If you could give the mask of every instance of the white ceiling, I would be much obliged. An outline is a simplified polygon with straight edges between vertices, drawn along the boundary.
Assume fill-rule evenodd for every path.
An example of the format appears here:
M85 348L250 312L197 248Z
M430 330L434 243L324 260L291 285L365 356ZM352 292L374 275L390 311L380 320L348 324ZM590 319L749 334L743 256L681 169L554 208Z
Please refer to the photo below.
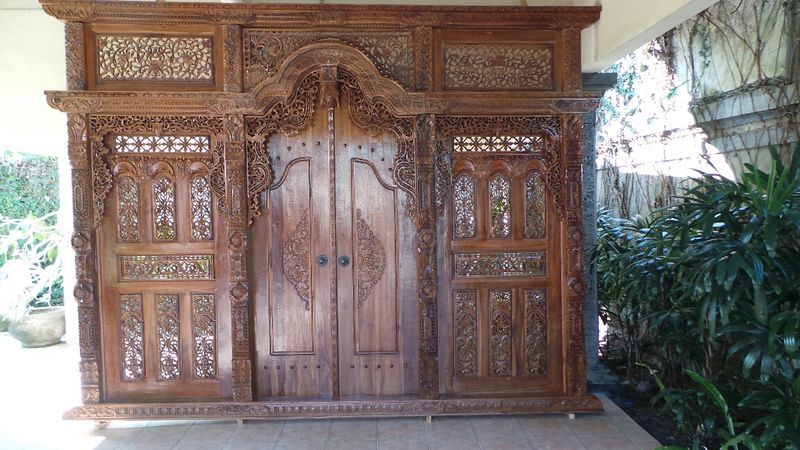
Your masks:
M49 108L46 104L42 90L65 89L65 69L63 47L63 27L58 21L42 12L37 0L0 0L0 103L5 107L0 109L0 151L7 149L62 154L65 147L65 115ZM583 72L600 71L650 40L674 27L717 1L713 0L431 0L383 0L375 1L353 0L294 0L283 3L344 3L474 5L584 6L601 5L603 9L599 22L582 32ZM277 3L259 0L204 0L237 3Z

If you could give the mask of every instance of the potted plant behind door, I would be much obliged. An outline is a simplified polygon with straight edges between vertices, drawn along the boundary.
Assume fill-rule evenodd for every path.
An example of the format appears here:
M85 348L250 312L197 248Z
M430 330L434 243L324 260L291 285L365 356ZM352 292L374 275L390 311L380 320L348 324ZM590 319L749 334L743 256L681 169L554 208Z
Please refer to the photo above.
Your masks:
M12 219L0 218L0 315L9 321L9 333L25 347L40 347L59 343L65 332L61 262L58 249L62 237L55 224L55 212L41 217L31 217L23 219Z

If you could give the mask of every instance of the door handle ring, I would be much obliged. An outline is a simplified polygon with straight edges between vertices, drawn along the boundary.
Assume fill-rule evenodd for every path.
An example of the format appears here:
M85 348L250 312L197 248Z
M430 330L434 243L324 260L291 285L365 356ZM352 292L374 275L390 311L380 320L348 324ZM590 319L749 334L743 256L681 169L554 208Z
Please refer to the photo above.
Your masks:
M319 255L317 258L317 262L319 266L323 267L327 265L329 261L329 258L325 255Z
M347 267L350 263L350 259L348 256L344 255L343 255L338 258L338 264L342 267Z

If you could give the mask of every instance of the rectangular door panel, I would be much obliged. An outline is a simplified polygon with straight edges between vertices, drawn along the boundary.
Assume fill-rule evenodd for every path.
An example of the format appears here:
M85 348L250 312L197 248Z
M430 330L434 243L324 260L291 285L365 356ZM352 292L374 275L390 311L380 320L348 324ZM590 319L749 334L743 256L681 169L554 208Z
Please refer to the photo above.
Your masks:
M398 266L396 242L397 230L396 223L398 211L396 189L387 185L377 172L377 168L366 160L351 159L351 184L352 210L349 222L354 224L352 242L354 287L353 298L354 316L355 354L386 353L397 353L399 349L398 335L400 327L398 312L399 305L398 301L399 289L397 271Z
M261 197L262 214L252 224L252 273L254 338L256 358L255 373L257 398L305 398L324 399L333 397L333 374L331 316L332 273L336 269L333 261L323 265L318 263L318 256L332 257L331 221L327 121L326 113L318 111L309 126L294 136L286 136L278 132L268 137L265 144L273 162L274 183Z
M316 329L313 314L314 299L315 293L312 289L312 243L318 240L312 234L312 225L315 221L311 199L310 159L296 159L291 162L279 184L267 194L271 214L282 219L271 221L270 244L268 251L271 286L269 300L270 334L271 354L313 354Z
M369 133L357 127L350 119L350 106L346 98L336 111L335 136L336 236L337 258L344 256L352 260L352 264L337 264L338 342L341 398L415 394L418 390L418 329L416 291L416 268L414 256L414 227L403 208L405 193L396 186L392 177L398 146L396 138L389 132Z

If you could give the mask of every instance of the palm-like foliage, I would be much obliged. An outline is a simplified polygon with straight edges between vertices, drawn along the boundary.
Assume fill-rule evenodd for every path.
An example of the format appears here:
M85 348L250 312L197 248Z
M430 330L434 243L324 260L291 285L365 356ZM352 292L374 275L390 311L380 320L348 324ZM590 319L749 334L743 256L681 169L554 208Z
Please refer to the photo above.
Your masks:
M748 426L747 430L760 436L761 445L778 448L800 448L800 358L798 354L800 318L800 146L789 163L784 166L774 152L769 173L747 164L739 182L710 174L701 174L673 206L656 212L645 226L604 219L600 221L599 245L595 258L598 268L602 309L636 315L647 327L647 339L637 343L636 352L628 352L629 366L640 361L657 366L670 390L673 412L677 404L683 420L689 422L701 440L716 434L723 420L707 394L688 378L685 369L699 373L713 383L732 406L732 414ZM631 335L633 331L624 329L631 322L616 321L622 335Z

